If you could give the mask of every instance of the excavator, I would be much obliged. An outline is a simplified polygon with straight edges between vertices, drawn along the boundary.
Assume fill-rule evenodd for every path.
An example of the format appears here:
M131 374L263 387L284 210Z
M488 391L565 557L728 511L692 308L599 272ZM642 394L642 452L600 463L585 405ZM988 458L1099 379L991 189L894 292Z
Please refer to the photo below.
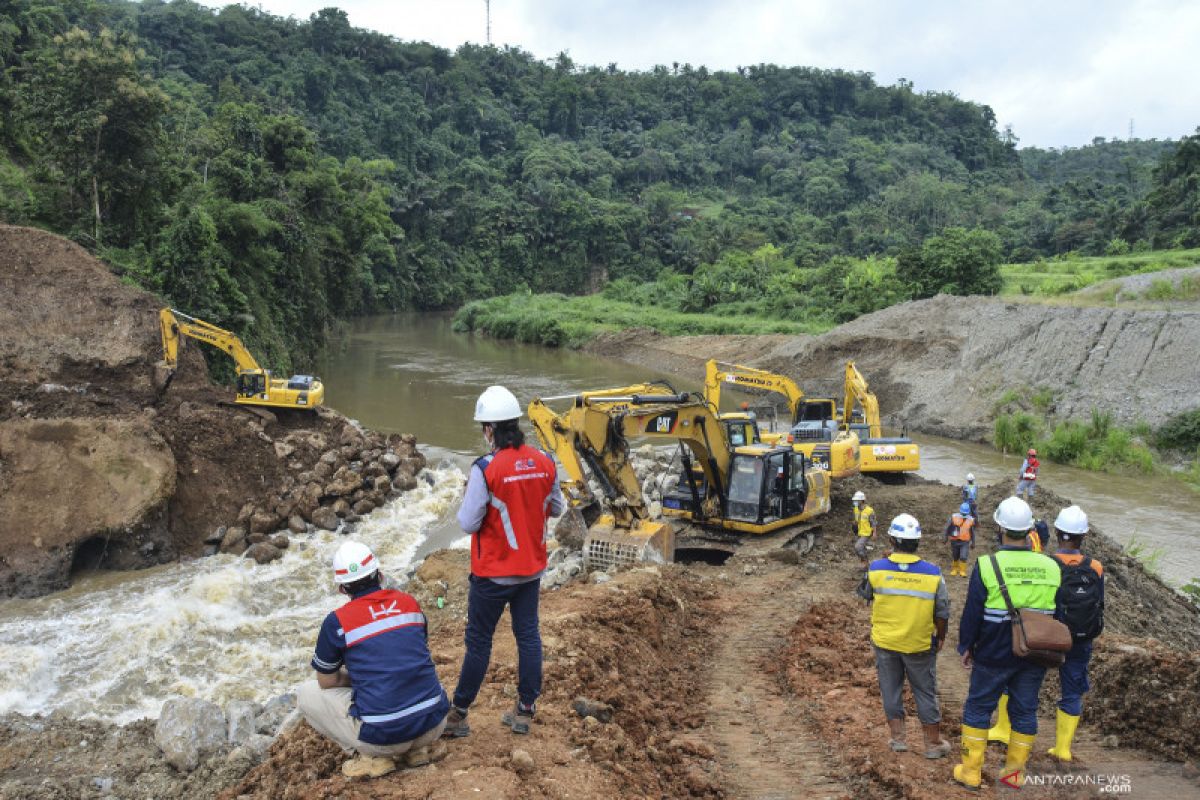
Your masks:
M588 481L589 472L602 489L606 508L589 527L584 542L584 556L589 568L609 568L644 561L671 561L681 549L734 552L745 536L783 532L791 540L805 534L811 547L812 529L788 530L830 510L829 477L824 470L808 470L806 457L789 446L762 443L730 447L721 420L702 397L688 393L666 393L660 385L648 393L621 394L614 390L535 399L528 407L529 418L543 447L557 456L568 478L563 487L573 504L594 500ZM664 519L653 519L630 459L630 439L678 443L681 468L679 484L662 498ZM571 407L560 415L547 404L570 399Z
M223 351L233 358L237 367L236 390L236 402L240 404L281 408L314 409L324 403L324 387L319 378L305 375L295 375L288 379L273 378L269 370L261 368L236 334L171 308L162 308L159 315L164 358L160 365L166 372L165 388L177 367L180 339L185 336L207 343Z
M841 423L842 429L853 431L859 435L861 443L861 468L864 473L894 474L917 471L920 467L919 446L906 436L890 437L883 436L877 399L853 361L848 361L845 369L844 392ZM853 413L856 401L862 408L861 414Z
M833 479L841 479L858 473L860 469L858 436L855 431L838 429L835 400L825 398L807 398L792 379L756 368L721 362L714 359L707 362L704 388L705 398L715 411L719 412L722 386L726 384L743 388L781 394L786 398L792 426L789 433L760 432L757 439L771 444L787 442L804 455L817 467L828 471ZM743 423L750 418L746 412L729 412L719 415L728 424Z

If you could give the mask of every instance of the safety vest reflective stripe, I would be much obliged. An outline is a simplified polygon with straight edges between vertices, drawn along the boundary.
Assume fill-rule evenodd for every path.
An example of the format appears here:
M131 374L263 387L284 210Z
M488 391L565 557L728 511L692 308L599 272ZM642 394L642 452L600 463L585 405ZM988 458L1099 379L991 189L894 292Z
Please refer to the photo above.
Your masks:
M508 506L501 500L493 495L490 499L490 505L498 511L502 525L509 547L515 550L519 550L519 546L509 513Z
M365 715L361 716L361 722L371 724L379 724L392 721L415 714L430 708L439 703L441 699L440 694L421 702L407 707L395 712L375 715Z
M932 600L936 598L936 592L930 592L908 589L884 588L873 589L875 594L886 595L897 595L914 597L924 599Z
M403 613L405 614L390 615L359 627L346 631L345 636L346 645L350 646L362 640L389 630L410 625L425 625L425 616L421 613Z

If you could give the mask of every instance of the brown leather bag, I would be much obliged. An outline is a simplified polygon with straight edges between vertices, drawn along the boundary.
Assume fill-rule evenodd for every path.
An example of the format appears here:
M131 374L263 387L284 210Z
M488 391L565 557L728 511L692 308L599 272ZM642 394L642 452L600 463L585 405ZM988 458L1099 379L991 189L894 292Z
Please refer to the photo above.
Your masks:
M1067 652L1073 647L1073 638L1068 627L1050 615L1034 609L1015 609L996 556L992 553L989 557L998 582L1000 591L1012 618L1012 650L1014 655L1044 667L1053 668L1061 666Z

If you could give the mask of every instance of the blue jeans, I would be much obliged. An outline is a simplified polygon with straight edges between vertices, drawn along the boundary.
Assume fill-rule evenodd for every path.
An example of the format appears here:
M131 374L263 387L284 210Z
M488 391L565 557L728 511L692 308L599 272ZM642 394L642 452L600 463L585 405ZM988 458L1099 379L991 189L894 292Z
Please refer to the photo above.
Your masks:
M1015 494L1019 497L1023 494L1026 494L1028 500L1034 498L1035 488L1035 481L1022 479L1019 479L1017 485Z
M997 707L1001 694L1008 692L1008 712L1012 730L1025 735L1037 735L1037 719L1038 697L1046 672L1046 668L1034 666L996 667L975 663L971 671L968 695L964 704L962 719L963 725L984 729L990 728L992 715Z
M964 561L969 561L970 555L970 541L962 541L950 540L952 560Z
M465 634L465 651L459 680L453 696L453 706L465 710L474 702L485 677L490 660L494 632L505 607L509 607L518 653L518 700L531 709L541 692L542 678L542 645L539 629L538 610L540 579L514 585L502 585L488 579L471 575L468 602L468 616Z
M1082 696L1090 690L1088 678L1088 667L1092 651L1092 641L1077 641L1060 668L1061 697L1057 707L1066 713L1078 717L1082 711Z

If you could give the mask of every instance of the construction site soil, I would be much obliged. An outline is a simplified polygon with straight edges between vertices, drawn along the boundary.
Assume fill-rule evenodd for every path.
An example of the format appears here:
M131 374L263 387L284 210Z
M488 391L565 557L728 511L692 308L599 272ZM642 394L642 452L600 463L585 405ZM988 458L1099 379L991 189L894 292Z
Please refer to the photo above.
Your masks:
M793 376L811 396L841 396L843 364L852 358L866 375L879 399L886 424L953 438L981 440L989 433L997 402L1010 390L1022 397L1047 388L1053 397L1050 411L1063 418L1086 418L1095 409L1110 413L1119 424L1153 423L1194 408L1200 389L1200 371L1194 370L1194 355L1200 343L1200 313L1195 302L1173 304L1169 310L1054 306L984 297L942 296L897 305L853 320L819 336L666 336L640 328L601 335L584 347L587 351L660 370L700 376L707 358L739 362Z

